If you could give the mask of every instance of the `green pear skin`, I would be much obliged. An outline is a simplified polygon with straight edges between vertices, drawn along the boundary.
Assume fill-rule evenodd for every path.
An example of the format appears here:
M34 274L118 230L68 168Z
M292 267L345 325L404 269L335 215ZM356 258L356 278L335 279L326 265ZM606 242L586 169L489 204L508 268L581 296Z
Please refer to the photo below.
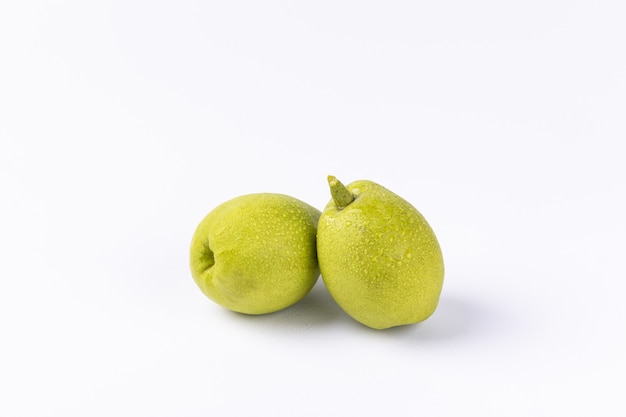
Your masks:
M433 231L423 216L407 201L380 185L368 180L359 180L345 186L333 176L328 177L332 198L322 212L318 225L317 250L322 278L330 294L344 311L358 322L375 329L382 329L421 322L431 316L437 307L443 284L444 266L441 248Z
M192 238L190 253L190 266L192 275L200 290L209 298L221 306L237 312L254 315L274 312L295 304L309 292L319 277L319 269L316 252L316 232L320 211L304 202L283 194L260 193L241 196L225 202L213 209L199 224Z

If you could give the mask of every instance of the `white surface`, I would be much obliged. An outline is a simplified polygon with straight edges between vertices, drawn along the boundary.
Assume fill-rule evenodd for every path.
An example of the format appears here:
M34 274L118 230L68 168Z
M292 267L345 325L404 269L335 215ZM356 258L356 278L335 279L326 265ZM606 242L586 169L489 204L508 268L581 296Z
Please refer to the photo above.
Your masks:
M13 416L335 416L591 416L624 416L626 322L624 249L626 197L623 142L626 137L626 8L621 1L440 2L120 1L9 1L0 5L0 415ZM369 330L346 317L327 295L321 281L301 303L283 312L261 317L238 316L213 304L196 289L187 267L188 244L196 224L213 206L240 194L265 191L288 193L322 209L328 199L326 174L334 174L347 183L357 179L374 179L412 202L428 219L440 239L448 268L440 306L432 318L419 325L383 331Z

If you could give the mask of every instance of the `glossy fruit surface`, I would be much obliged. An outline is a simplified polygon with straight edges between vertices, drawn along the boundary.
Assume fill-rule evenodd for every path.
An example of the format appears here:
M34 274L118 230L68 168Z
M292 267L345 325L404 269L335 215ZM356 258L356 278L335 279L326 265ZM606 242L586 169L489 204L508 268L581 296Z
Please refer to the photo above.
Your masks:
M280 310L294 304L306 295L317 281L319 274L316 252L316 227L320 214L319 210L295 198L281 194L261 193L241 196L223 203L210 212L199 224L192 238L190 253L190 266L193 278L204 294L217 303L231 310L248 314L264 314Z
M356 181L345 187L336 178L329 176L332 198L323 211L318 224L317 250L322 277L329 292L342 309L356 320L369 327L381 329L423 321L435 311L443 285L444 269L442 253L435 234L423 216L408 202L379 184L365 180Z

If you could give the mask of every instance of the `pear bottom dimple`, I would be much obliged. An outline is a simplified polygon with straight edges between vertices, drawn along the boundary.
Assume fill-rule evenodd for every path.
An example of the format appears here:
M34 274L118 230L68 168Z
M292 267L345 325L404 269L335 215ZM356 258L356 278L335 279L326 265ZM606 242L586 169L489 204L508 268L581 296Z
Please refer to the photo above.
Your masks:
M292 197L280 194L261 193L237 197L220 205L210 212L199 224L192 239L190 254L190 265L193 278L200 289L207 297L224 307L234 311L249 314L265 314L283 309L297 302L307 294L318 279L319 273L316 251L316 229L320 212L311 206Z

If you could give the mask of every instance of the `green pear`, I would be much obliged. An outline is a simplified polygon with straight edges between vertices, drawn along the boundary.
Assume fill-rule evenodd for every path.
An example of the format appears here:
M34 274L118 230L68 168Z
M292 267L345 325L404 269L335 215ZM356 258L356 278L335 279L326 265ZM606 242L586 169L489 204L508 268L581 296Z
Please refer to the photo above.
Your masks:
M295 198L283 194L261 193L241 196L223 203L211 211L199 224L192 238L190 253L190 266L193 278L203 293L217 304L234 311L247 314L264 314L274 312L295 304L309 292L319 277L319 269L316 253L316 229L320 213L317 209Z
M317 252L322 278L330 294L344 311L358 322L375 329L381 329L420 322L431 316L437 307L443 284L444 268L442 253L436 236L424 217L407 201L380 185L366 180L356 181L345 186L333 176L328 176L332 198L323 211L318 223Z

